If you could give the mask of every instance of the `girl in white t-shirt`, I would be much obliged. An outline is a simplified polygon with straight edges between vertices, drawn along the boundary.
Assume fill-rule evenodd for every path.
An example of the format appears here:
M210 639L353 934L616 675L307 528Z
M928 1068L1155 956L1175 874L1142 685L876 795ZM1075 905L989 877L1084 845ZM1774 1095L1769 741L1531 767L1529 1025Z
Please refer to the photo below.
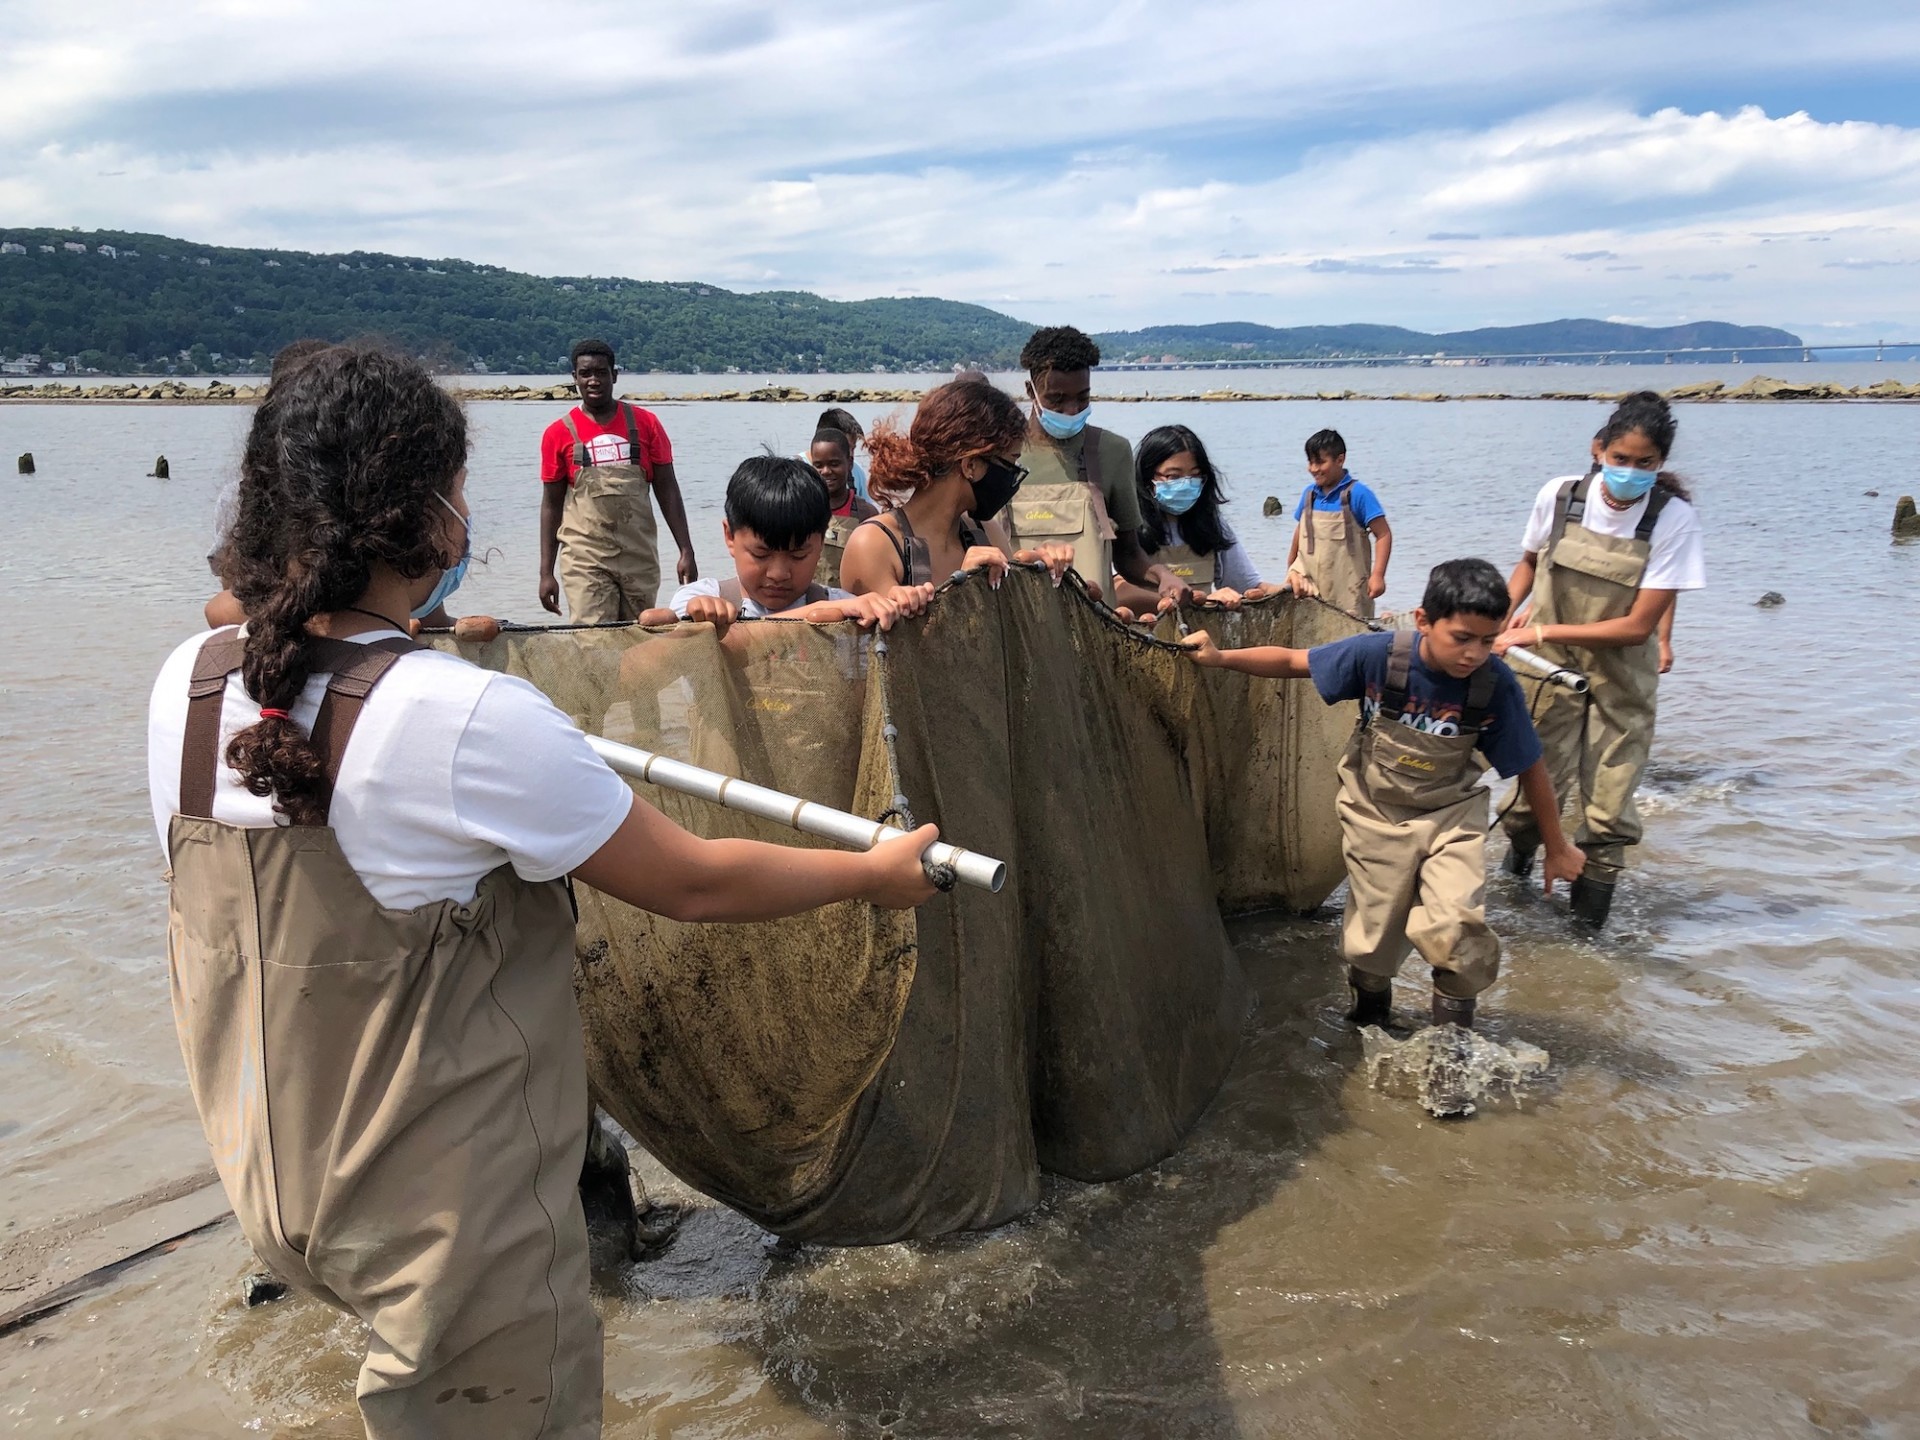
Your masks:
M1509 587L1516 614L1495 644L1498 653L1520 644L1588 677L1592 690L1583 696L1535 682L1534 714L1557 795L1569 797L1581 816L1574 840L1588 855L1587 869L1571 893L1575 919L1596 927L1605 923L1627 852L1644 831L1633 795L1650 754L1661 660L1658 633L1680 592L1705 587L1705 566L1699 522L1684 484L1663 469L1678 427L1666 399L1651 391L1628 396L1597 435L1599 472L1550 480L1537 495ZM1539 826L1518 793L1502 819L1512 845L1506 868L1526 875L1539 842Z
M569 874L624 902L684 921L756 921L852 898L905 909L932 893L919 862L932 826L862 854L697 838L670 822L599 761L570 720L529 684L411 644L406 625L440 604L460 581L469 555L465 416L417 362L375 348L328 348L274 387L251 424L225 564L249 624L189 638L162 667L150 710L150 791L170 869L169 955L175 1014L196 1104L232 1205L258 1255L284 1279L363 1318L372 1332L356 1393L369 1435L598 1434L601 1341L589 1295L584 1218L577 1190L590 1115L580 1021L572 993L574 946ZM452 1395L492 1397L491 1406L443 1403Z

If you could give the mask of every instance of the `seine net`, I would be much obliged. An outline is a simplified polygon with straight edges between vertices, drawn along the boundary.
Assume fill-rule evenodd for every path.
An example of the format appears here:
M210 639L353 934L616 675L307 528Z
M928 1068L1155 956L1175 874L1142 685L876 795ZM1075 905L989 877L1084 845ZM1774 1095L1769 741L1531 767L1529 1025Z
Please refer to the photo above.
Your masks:
M832 1243L877 1243L1003 1223L1036 1203L1041 1170L1087 1180L1124 1176L1173 1152L1213 1097L1236 1051L1250 992L1225 934L1223 912L1318 905L1342 877L1333 770L1353 722L1353 706L1325 707L1311 688L1194 667L1167 643L1171 621L1150 637L1033 571L1015 570L997 591L978 577L943 588L925 619L897 627L881 649L849 627L776 622L736 625L718 642L709 627L509 630L487 644L439 642L480 664L528 678L589 731L875 818L906 797L915 821L935 820L948 840L1008 862L1009 882L998 896L962 886L905 915L850 902L770 925L682 925L581 889L576 979L594 1097L676 1175L784 1236ZM1356 622L1321 603L1284 597L1191 617L1224 645L1315 645L1359 632ZM639 785L647 799L695 834L825 844L702 801Z

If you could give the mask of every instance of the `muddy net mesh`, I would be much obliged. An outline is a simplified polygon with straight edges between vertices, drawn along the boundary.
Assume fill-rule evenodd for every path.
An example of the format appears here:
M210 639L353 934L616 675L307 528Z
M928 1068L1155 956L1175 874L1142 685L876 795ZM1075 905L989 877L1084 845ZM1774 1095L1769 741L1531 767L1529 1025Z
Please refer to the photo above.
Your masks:
M747 926L679 924L581 889L576 983L595 1098L680 1178L780 1233L801 1240L868 1244L1001 1223L1035 1204L1041 1169L1084 1180L1120 1177L1171 1153L1210 1101L1234 1056L1250 994L1221 923L1223 911L1317 905L1341 877L1333 766L1352 723L1352 706L1325 707L1307 684L1282 684L1197 668L1157 641L1033 572L1015 571L997 592L979 578L945 588L925 619L896 629L881 652L849 628L778 622L738 625L720 642L708 627L514 630L487 644L442 643L482 665L527 677L588 730L872 817L905 802L953 842L1007 861L1009 880L999 896L963 887L905 915L847 903L783 922ZM1282 598L1200 617L1222 644L1317 644L1358 631L1355 622L1319 603ZM635 786L675 820L699 834L824 844L692 798Z

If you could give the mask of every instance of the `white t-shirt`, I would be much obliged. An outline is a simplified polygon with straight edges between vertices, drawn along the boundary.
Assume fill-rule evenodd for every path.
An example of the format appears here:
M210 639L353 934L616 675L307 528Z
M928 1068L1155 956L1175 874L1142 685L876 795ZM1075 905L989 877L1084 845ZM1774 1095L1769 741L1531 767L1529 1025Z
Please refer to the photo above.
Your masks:
M443 900L470 902L482 878L505 862L530 883L569 874L603 845L624 821L633 797L626 783L597 757L573 722L527 681L479 668L455 656L430 650L402 656L370 693L342 761L329 819L345 857L379 905L404 910ZM149 726L149 779L154 818L164 853L170 819L178 811L181 758L192 666L207 633L182 644L164 664L151 695ZM251 795L223 760L216 770L214 819L241 827L281 824L268 799ZM236 673L229 678L222 715L220 753L236 733L258 722L259 710ZM324 694L326 675L310 677L291 716L310 731ZM362 643L397 633L379 629L349 638Z
M688 604L695 597L719 598L722 581L716 578L703 578L682 587L675 592L668 607L684 620ZM808 600L804 591L782 612L770 612L743 591L740 608L741 618L751 620L769 618L801 608L812 602ZM854 598L849 591L828 587L826 599L842 601Z
M1648 562L1640 583L1641 589L1686 591L1703 589L1706 583L1703 538L1694 506L1676 497L1668 501L1653 529ZM1580 523L1593 533L1631 540L1651 498L1651 492L1624 511L1615 510L1598 492L1601 482L1596 474ZM1568 476L1549 481L1537 495L1523 538L1523 551L1537 554L1545 548L1551 534L1556 500L1561 487L1580 476Z
M1228 588L1245 593L1261 583L1260 575L1241 541L1223 519L1221 523L1222 533L1228 544L1214 554L1215 567L1214 588ZM1166 546L1177 546L1185 544L1181 534L1178 517L1163 514L1161 521ZM1148 556L1151 562L1158 556Z

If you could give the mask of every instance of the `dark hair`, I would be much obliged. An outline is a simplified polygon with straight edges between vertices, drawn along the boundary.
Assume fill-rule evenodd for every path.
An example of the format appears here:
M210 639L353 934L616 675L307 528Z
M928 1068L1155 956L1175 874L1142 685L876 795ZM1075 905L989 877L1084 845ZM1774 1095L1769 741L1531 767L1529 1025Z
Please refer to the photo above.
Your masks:
M270 368L269 385L280 382L294 369L315 355L331 348L332 342L316 338L304 338L295 340L280 348L273 357Z
M1200 555L1214 554L1233 543L1219 513L1225 498L1220 477L1199 437L1185 425L1174 424L1156 428L1145 435L1136 447L1135 480L1142 518L1139 539L1144 552L1152 556L1166 544L1166 528L1155 494L1155 475L1160 466L1179 453L1191 452L1203 482L1202 494L1190 510L1176 519L1184 543Z
M236 511L223 558L231 588L249 619L242 677L247 693L262 707L291 710L311 674L308 621L357 602L381 561L409 580L448 565L441 498L467 459L467 420L458 403L418 361L378 348L341 345L313 354L270 387L253 420L243 453ZM327 818L320 759L303 731L289 719L264 719L235 736L225 755L252 795L270 797L292 824L323 825Z
M585 356L595 355L604 356L610 368L617 368L617 359L613 348L605 339L589 338L576 341L570 348L570 371L577 371L580 360Z
M816 421L816 430L836 430L847 436L850 442L864 439L864 430L857 418L844 408L835 407L824 410Z
M734 533L749 529L773 549L798 549L814 536L824 534L832 519L824 480L812 466L797 459L766 453L742 460L727 484L724 506L725 521Z
M1053 326L1037 329L1024 345L1019 357L1020 367L1035 375L1051 371L1074 371L1093 368L1100 363L1101 353L1097 345L1085 334L1073 326Z
M870 492L898 505L967 458L1013 447L1025 439L1026 417L1018 402L997 386L977 380L960 379L938 386L923 396L905 433L892 416L878 423L867 441L870 459Z
M1346 442L1338 432L1329 428L1323 428L1309 437L1305 444L1306 459L1313 460L1329 456L1344 456L1347 452Z
M1463 614L1504 621L1512 607L1506 581L1497 567L1483 558L1463 558L1443 562L1431 570L1420 606L1430 624Z
M1619 402L1596 436L1603 447L1635 431L1643 433L1660 454L1663 461L1671 455L1677 432L1677 421L1666 398L1653 390L1630 393ZM1656 483L1679 499L1691 501L1691 494L1681 477L1662 469Z
M815 445L822 443L836 444L842 448L851 461L854 440L844 431L835 427L823 426L814 433L809 445L809 450Z

